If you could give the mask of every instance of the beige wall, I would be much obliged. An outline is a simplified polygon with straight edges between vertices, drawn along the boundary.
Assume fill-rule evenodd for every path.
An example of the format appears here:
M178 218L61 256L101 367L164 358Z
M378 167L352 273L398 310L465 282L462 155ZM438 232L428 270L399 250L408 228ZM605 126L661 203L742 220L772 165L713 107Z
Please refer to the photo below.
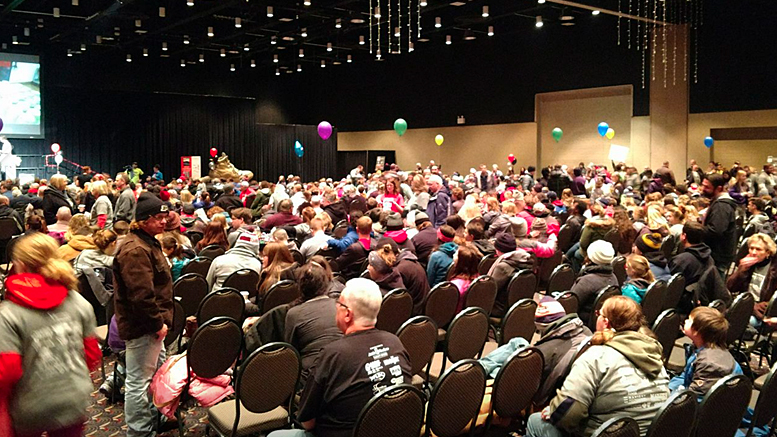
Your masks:
M537 160L536 151L537 132L536 123L505 124L417 129L410 127L401 138L393 130L361 132L338 132L338 150L395 150L397 162L401 168L410 169L418 162L425 164L432 160L442 165L446 174L455 171L463 173L480 164L497 164L504 170L507 165L507 155L514 154L517 159L516 167L535 165ZM444 136L443 146L436 146L435 137L439 134Z
M767 155L777 156L777 141L752 140L748 141L717 141L712 149L707 149L703 143L704 138L710 134L710 129L723 128L777 126L777 109L771 110L730 112L690 114L688 126L688 159L696 159L702 168L705 168L706 164L714 155L714 159L729 167L736 160L748 165L763 165Z

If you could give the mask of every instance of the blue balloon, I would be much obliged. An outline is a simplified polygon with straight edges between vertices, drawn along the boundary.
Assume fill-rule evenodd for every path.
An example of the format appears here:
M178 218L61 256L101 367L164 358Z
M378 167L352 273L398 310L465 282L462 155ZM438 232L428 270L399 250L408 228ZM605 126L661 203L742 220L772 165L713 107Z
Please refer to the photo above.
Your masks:
M711 148L712 147L714 143L714 139L710 136L706 136L704 140L704 144L707 148Z
M609 128L609 127L608 123L604 122L600 122L598 126L598 132L600 135L601 136L605 136Z
M296 155L300 158L304 155L304 148L300 142L299 141L295 141L295 147L294 145Z

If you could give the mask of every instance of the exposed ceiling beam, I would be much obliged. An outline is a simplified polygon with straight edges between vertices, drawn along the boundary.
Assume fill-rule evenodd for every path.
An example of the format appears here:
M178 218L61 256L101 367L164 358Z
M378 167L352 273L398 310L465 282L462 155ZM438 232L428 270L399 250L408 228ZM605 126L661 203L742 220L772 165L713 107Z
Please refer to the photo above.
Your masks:
M650 19L645 17L637 16L616 11L600 8L566 0L546 0L546 2L593 11L600 11L601 13L637 21L639 21L662 26L668 25L672 25L673 23L657 20Z

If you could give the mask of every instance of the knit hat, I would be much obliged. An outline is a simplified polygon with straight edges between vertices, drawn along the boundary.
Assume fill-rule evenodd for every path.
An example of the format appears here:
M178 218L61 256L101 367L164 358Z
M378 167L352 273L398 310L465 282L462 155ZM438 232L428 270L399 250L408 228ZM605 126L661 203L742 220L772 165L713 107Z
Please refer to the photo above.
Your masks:
M235 242L234 248L245 248L252 252L254 255L258 255L260 250L260 242L258 236L253 233L249 232L241 232Z
M662 236L658 233L649 233L641 235L636 241L635 244L640 251L644 253L654 252L660 250L662 242Z
M381 248L385 245L390 245L395 255L399 254L400 250L398 244L394 239L389 236L384 236L377 240L375 248Z
M165 190L161 190L159 194L160 197L162 201L166 202L169 201L170 197L170 193L169 192Z
M396 213L390 213L387 219L386 226L387 231L396 231L404 229L404 224L400 214Z
M422 223L431 221L427 213L423 212L419 212L415 214L415 225L417 226L421 224Z
M610 243L604 240L596 240L589 245L586 252L588 260L598 265L607 265L611 263L615 255L613 247Z
M528 224L526 220L521 217L510 217L509 219L512 233L514 237L520 238L524 238L528 233Z
M565 310L561 304L555 299L549 296L545 296L540 301L535 312L535 323L544 324L549 324L565 316L566 314Z
M369 262L369 265L373 267L379 274L383 275L387 274L391 272L391 268L380 256L376 251L371 251L368 258Z
M167 222L165 227L165 231L169 231L180 230L181 225L181 221L180 217L178 213L174 211L170 211L168 217Z
M533 205L532 212L535 216L540 217L544 217L548 215L549 211L547 207L542 203L538 202Z
M148 192L143 192L137 199L135 215L135 221L144 221L157 214L168 211L168 207L156 196Z
M516 244L515 237L511 233L507 232L503 232L498 234L495 241L494 246L497 250L503 253L507 253L515 251L517 246Z
M531 229L531 237L536 238L547 233L547 224L545 219L537 217L533 221Z

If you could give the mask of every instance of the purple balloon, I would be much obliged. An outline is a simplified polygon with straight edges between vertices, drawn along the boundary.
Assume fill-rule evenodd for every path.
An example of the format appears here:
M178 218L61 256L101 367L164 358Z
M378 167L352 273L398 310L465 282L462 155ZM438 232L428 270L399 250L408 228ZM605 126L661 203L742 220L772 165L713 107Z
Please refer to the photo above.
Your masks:
M2 131L3 125L4 127L3 121L0 117L0 131Z
M324 140L328 140L332 133L332 126L329 122L325 121L323 121L318 124L318 133L320 137Z

